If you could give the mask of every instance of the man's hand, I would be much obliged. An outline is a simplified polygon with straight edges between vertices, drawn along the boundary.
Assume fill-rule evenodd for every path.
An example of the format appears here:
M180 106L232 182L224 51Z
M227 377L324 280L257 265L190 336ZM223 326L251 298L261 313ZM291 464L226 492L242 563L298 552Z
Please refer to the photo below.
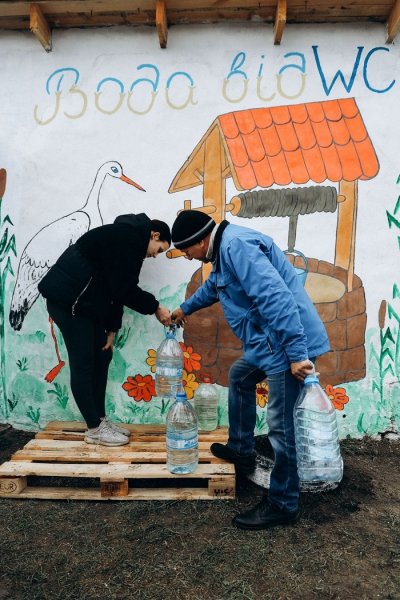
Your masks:
M180 308L176 308L171 314L171 321L178 326L179 326L185 323L185 315L182 309Z
M114 350L114 341L116 332L108 331L107 334L107 338L105 346L102 347L102 350L105 351L109 349Z
M315 368L312 362L308 359L303 361L291 363L290 368L291 366L291 371L292 375L301 381L304 381L305 377L315 372Z
M160 322L165 326L167 326L171 324L171 315L169 309L166 308L160 305L159 305L155 313L155 315L159 322Z

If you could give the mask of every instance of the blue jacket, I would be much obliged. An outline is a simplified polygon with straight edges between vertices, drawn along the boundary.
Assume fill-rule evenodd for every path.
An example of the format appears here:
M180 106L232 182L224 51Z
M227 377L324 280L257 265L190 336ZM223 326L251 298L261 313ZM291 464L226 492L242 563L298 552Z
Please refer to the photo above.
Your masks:
M318 356L330 350L329 341L323 324L312 302L305 291L298 275L283 253L269 236L248 228L229 224L223 232L219 252L219 260L214 263L213 269L207 281L187 300L181 306L185 316L220 301L227 321L235 335L242 341L245 359L268 374L276 373L288 369L291 363Z

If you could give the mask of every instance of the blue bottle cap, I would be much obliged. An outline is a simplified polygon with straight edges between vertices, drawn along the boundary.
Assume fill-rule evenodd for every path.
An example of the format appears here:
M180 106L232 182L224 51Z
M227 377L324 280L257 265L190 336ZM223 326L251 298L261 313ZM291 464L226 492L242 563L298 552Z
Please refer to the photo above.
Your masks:
M183 391L178 391L176 395L176 401L183 401L187 400L187 397L185 392Z
M165 336L170 339L176 337L176 333L177 327L175 324L171 324L170 326L164 326Z
M304 382L305 385L313 383L319 383L319 379L315 373L312 374L305 377Z

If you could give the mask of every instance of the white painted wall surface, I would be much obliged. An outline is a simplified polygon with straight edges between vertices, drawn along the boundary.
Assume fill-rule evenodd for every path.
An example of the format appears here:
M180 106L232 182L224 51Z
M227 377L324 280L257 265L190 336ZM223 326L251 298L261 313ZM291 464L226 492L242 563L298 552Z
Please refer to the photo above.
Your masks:
M172 180L216 116L232 111L355 97L381 166L376 178L359 183L355 270L365 286L367 309L367 337L375 339L378 333L378 310L385 298L399 315L400 300L393 297L393 285L399 285L399 230L394 223L389 229L387 211L400 221L400 208L395 212L400 188L398 155L400 90L398 45L385 45L384 26L286 26L281 46L274 46L272 27L252 24L245 26L199 26L170 28L167 50L160 49L155 29L111 29L54 31L52 52L47 55L31 34L3 32L0 37L0 128L1 134L0 167L7 170L7 185L1 209L2 221L9 214L16 240L17 257L10 255L15 276L23 249L33 236L50 222L83 206L100 165L114 159L122 164L125 173L145 188L147 194L107 177L101 191L100 208L104 223L110 223L119 213L143 212L171 223L186 199L192 199L192 207L202 206L202 186L173 194L167 193ZM41 428L48 420L79 417L69 390L67 368L60 376L60 386L66 386L69 401L63 409L42 378L54 359L43 301L39 298L27 316L20 332L14 332L8 324L8 312L15 279L8 273L4 293L5 337L5 388L12 404L2 398L0 415L18 427ZM338 416L342 435L374 434L398 426L400 410L399 379L399 322L391 316L393 371L384 376L384 402L379 409L373 388L375 366L367 347L367 378L344 386L350 400ZM171 310L182 300L186 284L197 266L182 259L168 260L165 256L145 263L142 273L142 286L168 301ZM164 333L155 318L130 315L127 322L131 328L130 343L123 349L127 375L151 373L145 361L148 348L156 348ZM337 216L318 213L300 221L296 243L306 255L333 262ZM148 404L148 413L127 409L126 402L139 406L123 392L110 371L109 399L113 414L122 421L162 421L156 397ZM287 219L274 218L243 223L270 234L282 248L287 244ZM143 112L149 105L152 88L158 88L153 107L145 114L136 114L127 108L128 93L133 83L143 77L153 81L135 84L132 105ZM100 107L111 112L124 92L121 108L109 115L97 109L94 96L103 79L111 78L101 85ZM33 116L45 121L53 116L57 89L61 94L60 111L50 123L41 126ZM263 97L274 95L268 102L257 95L257 77L261 68ZM277 91L276 76L283 67L284 96ZM224 97L223 84L233 67L243 72L232 74ZM227 200L237 192L231 178L227 185ZM42 342L31 342L37 330L46 333ZM304 92L290 100L300 89L302 69L305 75ZM247 77L247 92L239 103L231 101L241 95ZM346 83L338 79L326 93L339 69ZM38 382L28 387L22 381L28 376ZM362 412L368 416L363 427L357 426ZM26 357L26 371L16 364ZM226 404L226 390L221 388L221 402ZM228 215L229 220L243 225L242 220ZM320 59L320 71L316 63L315 51ZM193 101L179 109L191 95ZM79 91L71 92L73 83Z

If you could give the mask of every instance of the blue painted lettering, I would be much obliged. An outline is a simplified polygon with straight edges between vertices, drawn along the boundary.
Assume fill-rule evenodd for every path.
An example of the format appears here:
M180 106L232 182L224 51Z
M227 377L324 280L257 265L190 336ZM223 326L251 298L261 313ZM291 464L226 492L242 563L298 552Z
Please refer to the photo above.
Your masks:
M355 77L356 77L362 54L364 47L358 47L358 50L355 62L354 63L349 83L346 83L345 78L340 68L336 73L330 85L328 85L325 77L319 57L318 50L318 46L312 46L313 53L324 90L328 97L335 84L338 79L340 79L344 87L348 93L350 93L354 83Z
M382 89L375 88L369 83L368 74L367 75L368 70L369 62L372 55L379 51L389 52L389 48L383 47L377 47L370 50L367 55L364 61L363 74L364 80L367 88L376 93L384 93L389 91L395 84L396 80L392 80L392 81L386 88Z

